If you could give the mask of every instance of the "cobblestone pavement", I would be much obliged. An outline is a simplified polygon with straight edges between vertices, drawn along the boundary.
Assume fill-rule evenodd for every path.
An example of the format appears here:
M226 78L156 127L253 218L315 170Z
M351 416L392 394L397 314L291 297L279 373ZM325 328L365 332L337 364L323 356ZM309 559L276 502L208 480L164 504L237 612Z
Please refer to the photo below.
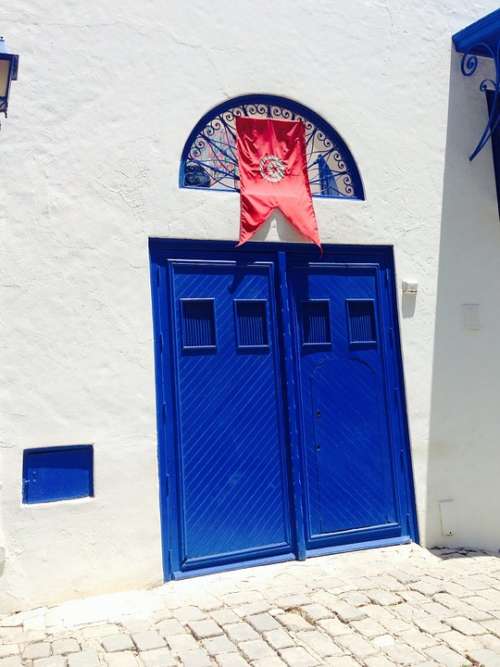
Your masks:
M169 583L152 590L115 594L68 602L56 607L37 609L0 618L0 667L168 667L173 665L235 667L250 665L256 667L332 665L339 667L384 667L392 665L437 665L453 667L468 665L500 666L500 557L480 551L435 550L430 552L413 545L308 559L305 563L290 562Z

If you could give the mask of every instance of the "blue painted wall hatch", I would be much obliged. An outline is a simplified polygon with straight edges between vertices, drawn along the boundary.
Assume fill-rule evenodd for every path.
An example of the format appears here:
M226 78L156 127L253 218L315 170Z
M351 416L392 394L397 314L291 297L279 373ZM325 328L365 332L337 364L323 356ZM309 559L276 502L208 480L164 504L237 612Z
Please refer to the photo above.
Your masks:
M28 504L49 502L93 496L93 447L89 445L70 445L31 449L25 450L23 458L23 502Z

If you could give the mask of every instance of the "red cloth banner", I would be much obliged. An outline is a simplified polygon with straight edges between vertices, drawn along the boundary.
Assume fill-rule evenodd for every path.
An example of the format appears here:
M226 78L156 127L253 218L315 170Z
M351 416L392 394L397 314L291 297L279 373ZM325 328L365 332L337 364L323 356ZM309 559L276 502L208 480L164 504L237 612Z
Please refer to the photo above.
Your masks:
M278 208L299 233L321 247L318 229L312 201L307 169L304 126L302 121L275 120L264 118L236 117L238 163L240 179L240 236L238 245L242 245L251 238L273 210Z

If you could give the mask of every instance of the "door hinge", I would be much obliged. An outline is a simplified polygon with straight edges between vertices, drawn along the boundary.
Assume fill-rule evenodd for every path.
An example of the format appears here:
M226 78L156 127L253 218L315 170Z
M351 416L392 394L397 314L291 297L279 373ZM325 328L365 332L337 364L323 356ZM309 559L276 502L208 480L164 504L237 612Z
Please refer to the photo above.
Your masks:
M169 495L170 489L170 477L167 473L165 476L165 494L168 495Z
M167 408L166 403L162 403L162 416L163 422L166 422L166 416Z
M164 345L163 339L163 335L164 334L160 333L159 338L159 350L161 355L163 353Z

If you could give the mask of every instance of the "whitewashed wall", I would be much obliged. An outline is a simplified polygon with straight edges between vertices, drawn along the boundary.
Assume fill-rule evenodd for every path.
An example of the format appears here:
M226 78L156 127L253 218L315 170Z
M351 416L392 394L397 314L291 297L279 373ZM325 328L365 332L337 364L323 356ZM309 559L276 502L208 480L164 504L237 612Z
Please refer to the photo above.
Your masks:
M13 84L10 114L0 135L1 307L1 545L6 549L0 596L0 610L17 609L83 595L157 583L162 579L157 470L153 347L147 240L150 236L229 239L237 238L239 203L237 195L178 189L179 156L187 135L202 114L225 99L246 93L263 92L291 97L316 110L335 126L352 149L366 186L367 202L315 201L322 239L330 243L395 244L398 279L413 278L420 282L416 303L400 303L408 403L421 535L424 543L500 547L500 514L496 509L500 460L498 407L500 364L496 343L500 336L500 232L489 146L471 166L466 159L486 120L485 103L475 81L462 79L450 35L498 6L494 0L457 2L372 0L350 2L273 0L204 2L104 0L19 0L0 6L0 28L21 58L19 81ZM93 442L95 449L95 498L36 506L21 504L21 461L24 447ZM470 333L461 327L461 303L481 303L482 330ZM455 536L442 537L437 501L451 499ZM296 238L276 220L259 236L271 240Z

